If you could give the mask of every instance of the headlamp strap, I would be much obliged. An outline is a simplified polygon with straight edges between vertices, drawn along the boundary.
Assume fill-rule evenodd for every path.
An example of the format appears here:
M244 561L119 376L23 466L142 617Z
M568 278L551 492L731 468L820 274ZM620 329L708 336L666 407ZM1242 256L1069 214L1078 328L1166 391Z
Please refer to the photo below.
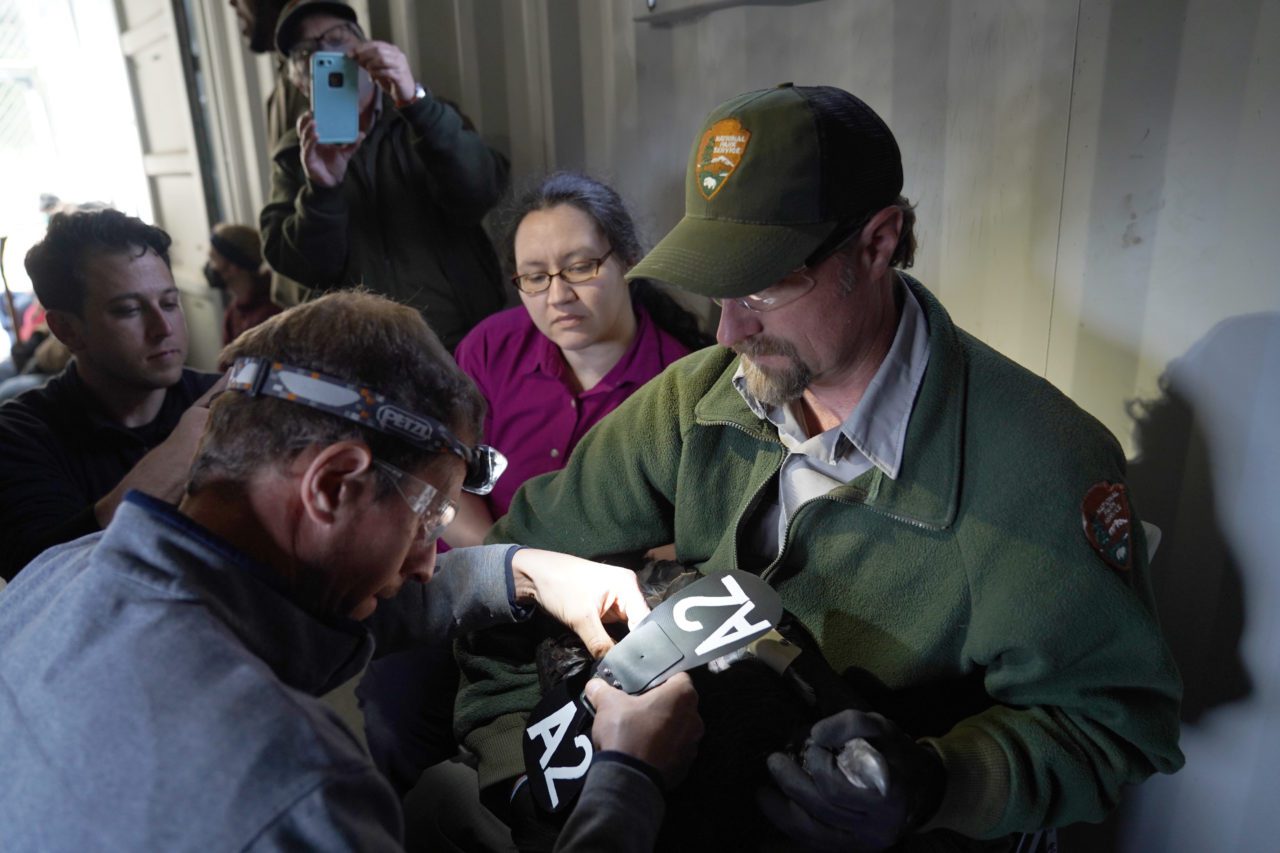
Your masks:
M407 411L391 403L381 394L368 387L349 383L335 377L262 358L241 357L235 360L229 373L227 389L255 396L268 396L293 402L353 421L401 439L430 452L449 451L460 457L471 469L476 452L461 442L441 423L433 418Z

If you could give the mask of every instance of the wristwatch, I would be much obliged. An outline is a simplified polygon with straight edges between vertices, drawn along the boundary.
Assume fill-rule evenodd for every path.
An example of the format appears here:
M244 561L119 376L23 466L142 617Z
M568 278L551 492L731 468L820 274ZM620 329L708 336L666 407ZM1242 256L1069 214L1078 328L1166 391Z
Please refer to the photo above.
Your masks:
M396 100L395 105L398 110L418 102L427 96L427 92L424 86L420 83L416 83L413 95L408 100Z

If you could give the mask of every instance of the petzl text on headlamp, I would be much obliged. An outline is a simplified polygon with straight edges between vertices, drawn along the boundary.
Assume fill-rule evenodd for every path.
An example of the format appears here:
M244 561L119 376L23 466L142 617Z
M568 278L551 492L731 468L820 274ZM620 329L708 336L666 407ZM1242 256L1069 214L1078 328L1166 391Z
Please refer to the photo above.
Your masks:
M278 398L303 405L356 422L430 452L452 452L466 463L465 490L478 495L488 495L507 465L507 460L499 451L487 445L467 446L440 422L431 417L414 413L394 405L376 390L317 372L261 358L242 357L235 360L229 373L227 390Z

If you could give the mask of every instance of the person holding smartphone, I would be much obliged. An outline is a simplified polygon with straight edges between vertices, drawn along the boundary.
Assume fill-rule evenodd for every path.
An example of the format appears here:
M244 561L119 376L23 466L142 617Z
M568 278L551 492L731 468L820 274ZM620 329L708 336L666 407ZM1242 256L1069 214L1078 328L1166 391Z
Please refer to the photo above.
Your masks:
M495 254L480 221L508 187L509 162L485 143L456 108L439 99L417 80L403 52L394 44L365 38L353 8L343 1L295 0L284 8L276 25L276 48L286 59L290 83L310 98L312 57L318 52L340 53L356 64L358 133L354 142L331 145L320 140L312 111L304 112L273 150L272 194L260 217L265 256L273 269L318 292L357 284L419 309L450 351L478 321L504 307L507 300Z

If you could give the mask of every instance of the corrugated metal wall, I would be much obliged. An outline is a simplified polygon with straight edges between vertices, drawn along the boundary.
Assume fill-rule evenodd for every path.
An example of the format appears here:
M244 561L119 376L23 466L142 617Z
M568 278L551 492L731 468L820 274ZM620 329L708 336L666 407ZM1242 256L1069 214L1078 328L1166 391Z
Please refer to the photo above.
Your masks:
M1066 834L1066 850L1186 851L1275 849L1280 820L1271 795L1280 753L1280 449L1280 236L1280 0L955 0L743 0L627 0L368 0L372 34L400 42L426 84L461 103L488 139L509 153L519 176L556 166L583 168L612 181L630 202L652 241L681 216L683 167L704 112L732 94L785 81L842 85L874 105L894 128L905 155L907 194L918 203L922 246L916 271L966 328L1054 383L1108 425L1132 453L1131 483L1138 509L1166 534L1153 566L1162 619L1186 680L1185 770L1136 789L1108 826ZM243 55L246 73L220 97L241 99L227 111L259 109L271 63ZM252 190L232 213L252 221ZM264 150L250 168L263 182L269 165Z

